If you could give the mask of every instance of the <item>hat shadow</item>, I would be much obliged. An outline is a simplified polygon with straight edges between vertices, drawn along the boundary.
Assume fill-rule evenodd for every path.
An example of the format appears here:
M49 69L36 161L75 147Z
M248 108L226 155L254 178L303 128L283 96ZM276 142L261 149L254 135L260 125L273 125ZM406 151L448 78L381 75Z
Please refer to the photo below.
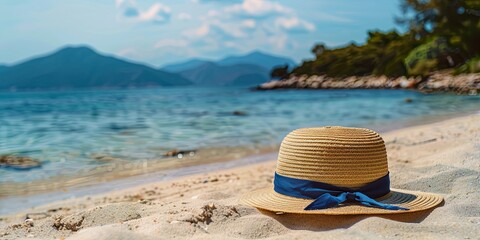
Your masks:
M286 227L293 230L328 231L326 230L342 229L340 228L346 229L365 219L372 218L381 218L404 223L421 223L435 208L416 212L397 213L395 214L349 215L331 215L309 214L299 214L287 213L279 215L273 212L259 209L261 213L271 217ZM445 203L443 202L437 206L440 207Z

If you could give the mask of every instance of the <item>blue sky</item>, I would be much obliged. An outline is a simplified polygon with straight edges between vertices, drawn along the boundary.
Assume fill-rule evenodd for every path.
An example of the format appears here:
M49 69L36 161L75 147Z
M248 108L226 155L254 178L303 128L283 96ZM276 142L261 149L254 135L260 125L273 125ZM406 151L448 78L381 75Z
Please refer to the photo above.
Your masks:
M339 46L353 41L360 43L365 42L367 29L391 30L396 27L393 16L400 15L398 0L303 0L299 1L247 0L216 1L212 0L110 0L71 0L67 1L47 0L0 0L0 63L12 64L33 56L53 51L65 45L88 45L101 52L111 54L135 61L157 66L194 58L218 59L230 55L237 55L259 50L269 53L290 57L298 62L306 58L311 58L310 50L315 42L323 42L330 46Z

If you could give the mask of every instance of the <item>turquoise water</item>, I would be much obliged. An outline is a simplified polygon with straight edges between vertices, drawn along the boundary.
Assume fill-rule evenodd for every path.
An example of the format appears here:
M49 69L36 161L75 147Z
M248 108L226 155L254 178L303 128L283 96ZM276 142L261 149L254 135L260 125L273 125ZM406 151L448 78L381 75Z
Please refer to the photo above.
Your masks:
M108 164L94 159L97 154L133 161L162 158L164 153L172 149L202 149L214 147L238 147L259 148L277 145L288 132L296 128L326 125L368 126L398 125L404 122L428 116L440 116L480 110L480 96L458 96L445 94L427 95L411 91L391 90L362 90L278 91L254 92L247 89L231 88L162 88L163 89L47 92L0 93L0 154L15 154L27 156L40 160L43 164L41 168L22 171L0 168L0 182L26 182L44 179L55 176L74 174ZM244 115L234 115L233 111L241 111ZM412 98L412 103L405 102L405 98Z

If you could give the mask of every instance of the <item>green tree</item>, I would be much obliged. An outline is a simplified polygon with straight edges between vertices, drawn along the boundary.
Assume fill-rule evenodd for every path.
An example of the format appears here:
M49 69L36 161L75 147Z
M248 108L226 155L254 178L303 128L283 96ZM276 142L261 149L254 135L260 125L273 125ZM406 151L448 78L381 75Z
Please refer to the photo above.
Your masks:
M286 65L282 66L280 66L273 68L270 74L271 78L274 79L282 79L286 78L289 74L289 67L287 63Z
M333 49L328 48L323 44L316 44L312 49L312 53L316 56L315 60L310 61L306 61L300 66L293 70L293 74L310 74L325 75L335 77L341 77L355 75L377 75L398 76L407 74L404 64L404 60L411 50L421 43L409 34L401 35L395 31L386 32L374 31L369 31L366 44L360 46L356 44L352 43L344 47Z
M450 44L458 47L468 56L475 56L480 54L480 19L480 0L401 0L401 8L403 13L403 17L397 18L397 22L408 27L410 32L420 39L427 38L434 36L439 36L447 38Z
M323 75L334 77L342 77L356 75L385 75L389 76L412 75L427 75L439 69L456 67L475 57L480 56L480 0L400 0L403 16L397 19L398 23L408 27L408 31L403 34L393 31L388 32L372 31L368 32L368 37L365 44L359 45L352 43L335 49L329 48L322 43L315 44L311 50L315 57L314 60L305 61L299 66L292 70L292 74ZM476 69L476 61L469 61L469 66L462 66L462 71L472 71L468 69Z
M315 44L313 48L312 47L311 51L314 55L318 57L319 56L324 53L327 48L326 48L325 44L321 43L317 44Z

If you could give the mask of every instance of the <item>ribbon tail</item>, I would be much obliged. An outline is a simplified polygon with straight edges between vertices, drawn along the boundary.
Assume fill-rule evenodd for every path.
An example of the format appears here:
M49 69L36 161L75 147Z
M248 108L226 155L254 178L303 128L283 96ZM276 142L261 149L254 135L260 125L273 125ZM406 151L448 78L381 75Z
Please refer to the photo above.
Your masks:
M356 196L355 200L366 206L372 207L376 207L384 209L393 210L410 210L407 208L405 208L393 205L382 203L375 200L371 198L366 195L359 192L355 192L355 196Z
M329 208L338 206L341 202L342 203L346 201L346 193L343 193L338 196L335 197L328 193L325 193L321 195L321 196L317 198L311 203L306 207L305 206L304 210L316 210Z

